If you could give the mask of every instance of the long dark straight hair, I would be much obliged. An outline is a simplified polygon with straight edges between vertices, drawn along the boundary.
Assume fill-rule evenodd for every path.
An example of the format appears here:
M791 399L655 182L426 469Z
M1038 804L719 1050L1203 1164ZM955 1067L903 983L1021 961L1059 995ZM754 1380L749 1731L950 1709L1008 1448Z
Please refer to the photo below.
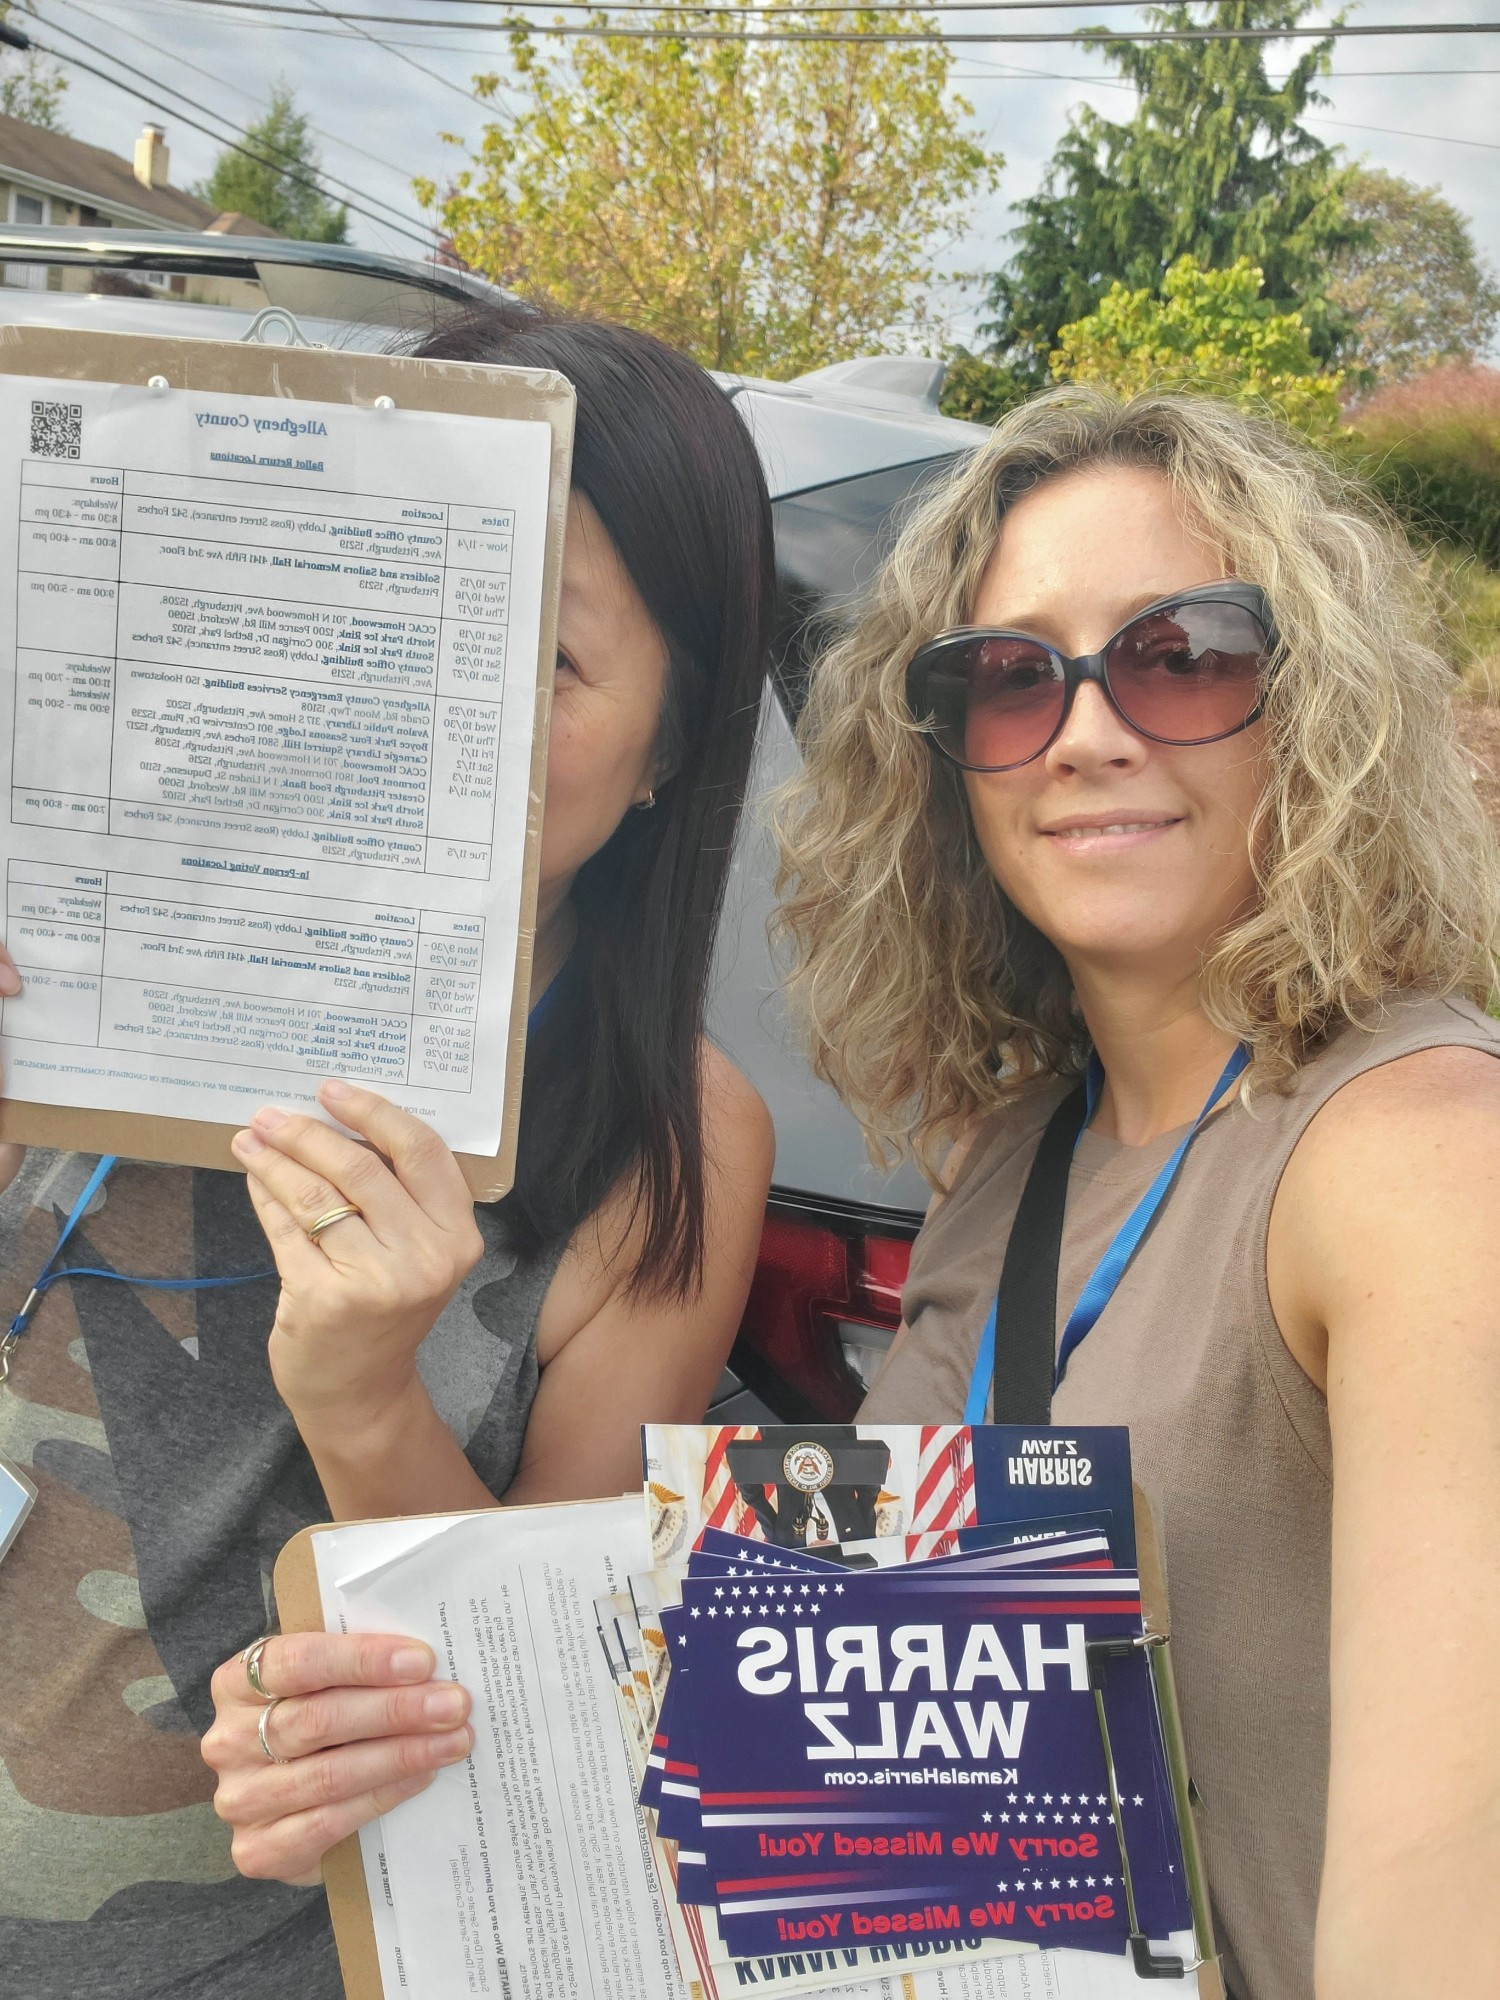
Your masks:
M577 393L571 485L592 504L668 649L669 664L660 742L665 778L651 811L629 811L609 841L580 870L572 892L579 935L527 1046L515 1187L500 1205L519 1255L532 1256L572 1232L626 1174L633 1175L643 1243L631 1287L682 1297L701 1278L705 1236L704 1168L700 1110L700 1045L711 956L753 745L775 596L770 506L756 451L731 402L701 369L647 334L521 306L497 305L468 313L408 350L429 358L554 369Z

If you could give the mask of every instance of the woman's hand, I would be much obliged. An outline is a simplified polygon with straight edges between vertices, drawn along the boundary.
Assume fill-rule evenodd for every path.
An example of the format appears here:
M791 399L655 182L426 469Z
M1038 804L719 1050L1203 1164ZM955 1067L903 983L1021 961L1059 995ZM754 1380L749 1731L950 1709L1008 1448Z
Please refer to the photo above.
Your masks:
M431 1679L436 1660L427 1645L400 1637L309 1633L273 1636L262 1649L257 1668L263 1685L276 1698L270 1712L249 1681L243 1653L219 1666L211 1682L217 1716L201 1743L203 1757L218 1776L214 1810L233 1828L232 1856L241 1874L307 1884L319 1882L323 1854L352 1832L427 1787L438 1769L466 1758L473 1744L468 1694L454 1683ZM266 1742L281 1762L269 1761L259 1735L263 1715Z
M10 1186L24 1161L26 1150L24 1146L8 1142L0 1142L0 1193ZM0 945L0 997L12 997L20 993L22 982L13 962L4 947Z
M315 1118L265 1107L232 1144L247 1172L249 1192L277 1263L283 1285L268 1350L276 1386L311 1444L318 1433L352 1436L378 1428L417 1387L415 1351L483 1249L469 1190L453 1155L431 1128L372 1092L336 1081L323 1084L318 1098L332 1115L369 1142L364 1145ZM320 1217L348 1204L361 1211L333 1223L315 1243L306 1232Z

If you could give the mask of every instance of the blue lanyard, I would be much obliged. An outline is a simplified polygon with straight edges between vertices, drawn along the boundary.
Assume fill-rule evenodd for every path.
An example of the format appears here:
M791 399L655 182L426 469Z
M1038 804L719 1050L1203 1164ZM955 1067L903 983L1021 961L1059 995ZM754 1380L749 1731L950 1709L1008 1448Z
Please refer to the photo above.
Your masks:
M58 1267L59 1257L101 1185L117 1163L118 1156L100 1157L62 1226L55 1245L26 1298L0 1342L0 1384L8 1377L11 1356L45 1295L59 1280L86 1277L126 1283L135 1286L174 1292L223 1288L254 1282L276 1276L274 1269L223 1277L168 1278L132 1275L95 1267Z
M86 1277L115 1281L158 1290L176 1292L224 1288L276 1277L275 1269L221 1277L170 1278L137 1276L95 1267L57 1267L57 1260L92 1200L116 1164L119 1156L103 1156L97 1163L62 1227L54 1247L23 1303L0 1342L0 1385L8 1378L11 1357L46 1292L59 1280ZM535 1029L551 1002L557 983L555 979L544 991L528 1015L528 1033Z
M1113 1239L1084 1286L1064 1328L1054 1375L1054 1390L1061 1382L1072 1354L1090 1332L1113 1295L1151 1223L1168 1196L1186 1154L1206 1118L1249 1063L1249 1050L1242 1044L1234 1050L1194 1122ZM996 1305L992 1304L984 1327L964 1413L965 1424L983 1425L994 1368L996 1337ZM1092 1121L1104 1075L1096 1057L1091 1057L1086 1080L1086 1110L1079 1137Z

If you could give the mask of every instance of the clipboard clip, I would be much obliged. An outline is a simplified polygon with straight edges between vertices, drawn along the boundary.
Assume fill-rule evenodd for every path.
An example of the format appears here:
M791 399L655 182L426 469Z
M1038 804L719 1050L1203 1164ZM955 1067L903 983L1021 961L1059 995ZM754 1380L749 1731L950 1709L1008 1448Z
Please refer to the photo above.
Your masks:
M309 339L303 331L293 313L285 307L272 305L260 310L240 337L241 343L309 349L318 348L320 344ZM283 329L284 337L273 339L267 337L268 330L274 327Z
M1120 1791L1104 1699L1105 1684L1109 1662L1166 1645L1166 1634L1147 1631L1136 1637L1086 1639L1085 1651L1106 1770L1111 1818L1119 1848L1128 1927L1128 1946L1136 1977L1144 1979L1183 1979L1203 1961L1189 1963L1176 1955L1155 1953L1139 1922L1132 1869L1124 1826Z

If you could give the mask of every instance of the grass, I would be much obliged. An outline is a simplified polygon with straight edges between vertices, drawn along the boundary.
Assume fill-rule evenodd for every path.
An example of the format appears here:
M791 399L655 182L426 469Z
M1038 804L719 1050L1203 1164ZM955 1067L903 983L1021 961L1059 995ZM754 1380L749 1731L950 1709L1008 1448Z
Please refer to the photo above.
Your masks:
M1500 573L1478 563L1473 557L1452 549L1438 548L1428 558L1430 572L1438 591L1461 690L1471 700L1500 704Z

